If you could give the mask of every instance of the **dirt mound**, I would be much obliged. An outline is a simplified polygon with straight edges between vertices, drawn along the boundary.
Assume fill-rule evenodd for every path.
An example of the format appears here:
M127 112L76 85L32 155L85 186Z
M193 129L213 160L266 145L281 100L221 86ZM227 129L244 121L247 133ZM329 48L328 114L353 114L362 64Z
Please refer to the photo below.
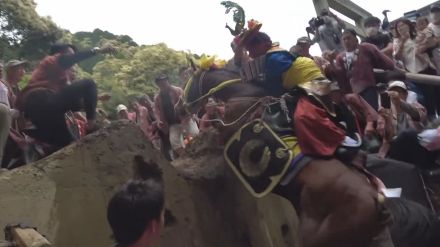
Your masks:
M176 160L171 163L179 172L181 174L187 178L199 180L208 179L213 179L224 175L227 167L223 157L223 148L219 140L219 133L215 130L210 130L212 131L202 133L199 137L194 139L187 147L184 154Z
M2 196L0 203L0 226L12 223L24 222L34 225L56 246L68 247L72 246L112 246L111 233L106 220L106 209L108 200L118 187L134 176L133 162L134 156L141 155L147 160L154 160L163 170L166 194L166 206L175 221L173 225L165 229L161 242L158 246L168 247L183 246L206 247L238 247L295 246L297 221L294 210L287 201L275 196L269 196L260 200L251 197L225 167L219 146L211 147L207 138L194 141L194 149L190 148L188 154L174 163L177 169L170 165L147 141L137 127L126 122L118 122L36 163L11 171L0 172L0 192ZM220 170L199 169L217 163ZM206 142L205 151L199 141ZM176 170L182 170L181 175ZM197 175L202 170L203 175Z

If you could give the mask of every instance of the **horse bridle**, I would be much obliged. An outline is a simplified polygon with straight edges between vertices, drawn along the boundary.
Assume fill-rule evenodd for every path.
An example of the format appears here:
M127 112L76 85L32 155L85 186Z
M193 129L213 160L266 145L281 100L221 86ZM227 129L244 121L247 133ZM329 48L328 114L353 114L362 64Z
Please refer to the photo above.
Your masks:
M202 100L207 98L211 96L217 92L232 84L239 82L241 82L241 78L235 79L233 79L221 82L220 84L215 87L211 89L205 94L203 94L203 84L204 78L205 78L208 71L204 70L205 71L202 71L198 81L197 82L197 87L198 91L201 96L193 101L191 102L184 102L184 104L188 107L189 107L197 103ZM187 83L184 90L184 97L185 101L188 96L188 92L190 89L192 85L193 81L193 77L191 77Z
M199 93L201 95L203 95L203 86L202 84L204 83L202 83L206 75L206 71L203 71L201 74L197 84Z

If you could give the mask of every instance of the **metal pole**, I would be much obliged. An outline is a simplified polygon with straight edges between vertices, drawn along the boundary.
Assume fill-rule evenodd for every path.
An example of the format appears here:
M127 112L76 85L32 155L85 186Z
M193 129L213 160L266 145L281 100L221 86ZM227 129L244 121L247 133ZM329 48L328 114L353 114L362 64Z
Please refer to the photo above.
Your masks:
M406 72L407 73L404 73L406 77L406 79L417 84L431 85L436 86L440 86L440 76L434 75L419 74ZM381 74L386 73L388 72L380 69L374 69L374 73L377 74Z

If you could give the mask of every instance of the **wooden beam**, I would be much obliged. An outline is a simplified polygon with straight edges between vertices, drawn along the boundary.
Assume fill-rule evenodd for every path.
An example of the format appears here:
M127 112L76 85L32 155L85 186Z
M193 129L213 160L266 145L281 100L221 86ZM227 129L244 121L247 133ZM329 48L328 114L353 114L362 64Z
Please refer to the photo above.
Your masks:
M51 245L48 240L35 230L32 228L24 228L26 229L18 228L14 228L11 230L13 238L16 243L18 247L51 247Z

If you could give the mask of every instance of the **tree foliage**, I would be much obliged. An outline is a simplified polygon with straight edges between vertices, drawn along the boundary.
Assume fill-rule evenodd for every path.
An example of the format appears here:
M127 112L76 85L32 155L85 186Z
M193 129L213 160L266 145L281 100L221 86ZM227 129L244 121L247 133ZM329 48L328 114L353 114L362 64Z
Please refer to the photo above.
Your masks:
M63 36L64 31L59 28L50 18L39 16L35 9L37 4L32 0L0 0L0 56L5 60L18 57L25 58L29 60L38 59L44 56L44 55L52 44Z
M133 41L131 37L127 35L116 35L111 33L107 31L103 31L99 29L96 29L92 32L78 32L73 34L71 38L70 43L74 44L79 50L83 50L88 49L95 47L99 47L104 45L110 43L118 48L124 48L119 50L125 51L127 47L138 47L137 43ZM102 56L97 56L90 59L84 61L80 63L80 67L85 71L92 74L93 68L96 64L105 58ZM123 56L128 54L120 54L116 56Z
M111 93L112 99L100 106L109 111L113 111L117 104L127 104L130 98L144 94L154 95L157 90L154 84L155 77L162 73L167 73L173 83L179 83L179 70L183 67L189 66L187 60L187 53L173 50L163 43L152 45L145 45L139 46L130 36L113 34L96 28L93 32L80 32L74 33L61 29L48 17L40 17L35 9L37 4L32 0L0 0L0 60L7 61L11 59L27 59L30 63L30 71L46 55L51 45L57 42L74 44L80 50L89 49L107 44L111 44L118 49L114 56L106 56L98 55L82 62L76 68L77 78L92 78L96 81L101 92ZM27 74L20 85L24 86L31 76Z
M153 95L157 90L153 83L158 74L165 73L169 75L171 82L179 84L179 69L188 66L185 53L173 50L162 43L161 44L135 47L126 47L118 51L124 55L117 57L108 57L97 64L93 70L93 78L98 84L100 91L112 93L112 99L104 107L108 110L112 110L118 103L126 103L129 98L143 94Z

